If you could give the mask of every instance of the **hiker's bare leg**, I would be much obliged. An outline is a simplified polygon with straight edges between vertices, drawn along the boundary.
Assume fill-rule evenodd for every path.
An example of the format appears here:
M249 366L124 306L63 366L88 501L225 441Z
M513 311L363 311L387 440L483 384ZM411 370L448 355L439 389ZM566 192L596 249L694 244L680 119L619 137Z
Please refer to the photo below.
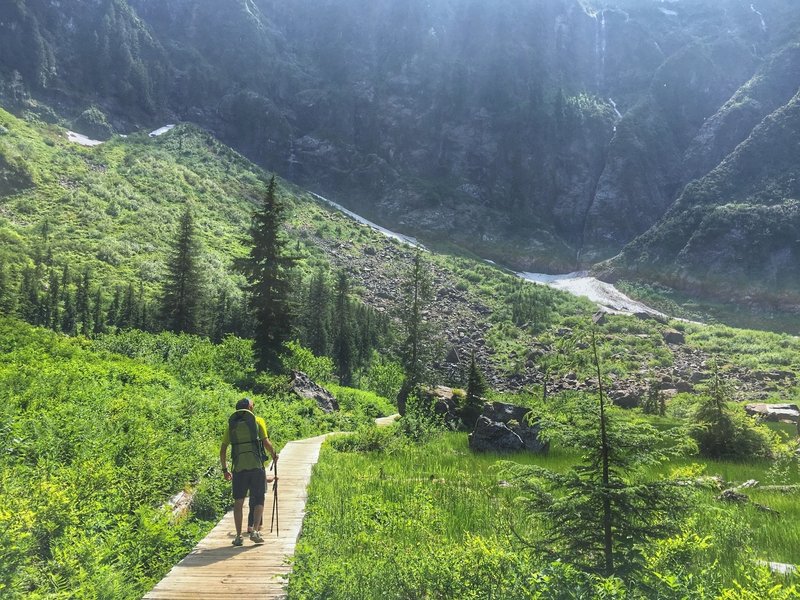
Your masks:
M242 524L243 518L243 510L244 498L236 499L234 505L234 519L237 537L241 535Z
M255 506L254 513L254 531L260 531L261 529L264 506L265 505L262 504Z

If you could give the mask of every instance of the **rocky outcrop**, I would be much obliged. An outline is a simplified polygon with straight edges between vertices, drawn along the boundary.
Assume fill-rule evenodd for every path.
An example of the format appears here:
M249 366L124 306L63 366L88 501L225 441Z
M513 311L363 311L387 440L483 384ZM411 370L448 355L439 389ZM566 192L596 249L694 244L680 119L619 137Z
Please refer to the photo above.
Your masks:
M546 452L550 445L539 438L540 429L537 418L530 422L529 417L530 408L495 402L484 404L484 409L476 424L475 430L469 435L469 442L470 448L476 451L504 452L525 450L537 453Z
M432 406L435 413L443 419L445 423L451 426L456 426L460 421L458 397L454 389L446 386L436 386L435 388L426 390L423 392Z
M788 422L797 424L800 419L800 408L795 404L778 404L753 403L745 405L745 410L748 415L758 417L764 421L777 422Z
M318 406L326 413L331 413L339 410L338 402L331 392L320 386L311 380L305 373L298 371L292 371L290 382L290 390L302 398L312 399L316 401Z

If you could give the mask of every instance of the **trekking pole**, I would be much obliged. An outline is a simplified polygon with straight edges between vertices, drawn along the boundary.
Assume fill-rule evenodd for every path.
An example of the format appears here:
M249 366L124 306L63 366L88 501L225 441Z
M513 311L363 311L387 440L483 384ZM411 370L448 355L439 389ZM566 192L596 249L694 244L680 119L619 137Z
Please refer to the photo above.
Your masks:
M273 531L273 524L275 525L276 535L277 537L279 534L278 503L278 480L277 465L274 460L270 468L271 472L274 467L275 477L273 484L273 500L272 515L270 533Z

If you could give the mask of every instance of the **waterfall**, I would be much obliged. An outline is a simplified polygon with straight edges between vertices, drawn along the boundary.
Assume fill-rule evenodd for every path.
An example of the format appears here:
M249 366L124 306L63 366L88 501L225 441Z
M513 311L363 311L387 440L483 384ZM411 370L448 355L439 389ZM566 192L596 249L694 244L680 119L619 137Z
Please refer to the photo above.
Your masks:
M750 4L750 7L751 11L755 13L759 17L762 31L766 33L767 29L766 24L762 13L757 10L754 5L755 4Z
M598 91L602 89L604 85L605 64L607 40L606 30L605 9L593 14L596 24L595 56L597 75L597 85Z
M616 104L612 98L608 98L608 100L616 114L618 118L622 119L622 115L618 109Z

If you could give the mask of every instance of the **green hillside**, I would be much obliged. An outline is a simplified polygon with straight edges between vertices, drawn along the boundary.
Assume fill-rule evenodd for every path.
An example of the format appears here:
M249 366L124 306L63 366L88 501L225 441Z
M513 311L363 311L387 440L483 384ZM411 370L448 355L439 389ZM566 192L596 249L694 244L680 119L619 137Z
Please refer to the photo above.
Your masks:
M277 443L331 429L350 429L389 409L385 399L333 386L347 411L326 417L311 403L290 400L279 376L255 371L242 278L233 264L246 253L249 218L265 191L267 175L203 131L184 124L157 138L141 134L86 148L67 141L63 129L0 113L2 184L0 202L0 299L5 316L0 322L0 404L2 412L2 577L0 591L14 597L136 598L147 589L208 529L228 503L228 491L215 467L220 424L241 394L253 395ZM440 252L420 253L432 282L432 300L426 311L431 341L428 382L466 388L466 368L473 353L490 384L490 397L549 409L554 420L591 412L560 399L591 402L597 372L590 340L595 334L609 397L640 412L654 389L671 393L668 419L650 417L658 427L685 426L720 376L733 384L726 390L739 432L752 426L735 400L794 401L800 369L800 345L794 337L630 316L604 316L593 323L591 303L532 283L440 242ZM354 221L284 183L279 192L289 208L284 230L297 261L294 298L301 316L294 325L297 338L306 342L312 280L345 272L352 283L353 310L378 326L357 342L364 355L353 376L356 384L394 397L403 377L397 362L402 342L400 319L406 276L417 251ZM195 216L203 275L204 319L200 337L162 333L157 308L181 214L188 205ZM749 462L748 471L777 484L796 485L796 465L784 427L781 446L758 448L759 455L780 457ZM79 319L67 336L21 323L19 317L61 331L70 304L76 301L88 271L94 305L105 318L103 331L87 330ZM392 435L402 439L386 453L438 437L438 425L412 416L387 437L361 432L367 444L383 445ZM334 381L332 362L294 346L285 364L309 370L322 381ZM791 561L796 557L767 523L752 534L766 539L753 544L764 556ZM297 594L325 586L338 567L334 560L321 575L300 562ZM447 566L420 556L420 568L444 568L457 575L453 589L487 590ZM454 561L466 560L459 533L436 555ZM539 563L504 551L498 558L502 568L524 569ZM184 488L194 494L187 512L177 515L167 503ZM501 538L492 538L490 549L476 537L471 548L482 561L492 559ZM468 516L483 499L476 490L459 499L452 498ZM331 541L328 537L305 546L305 562ZM457 445L453 470L471 468ZM121 320L116 299L133 310L128 321ZM786 500L777 494L765 496L776 507ZM570 570L564 582L586 580ZM351 581L334 592L346 598ZM759 574L758 584L773 582L768 574ZM390 548L377 534L370 543ZM527 585L523 576L507 589ZM772 439L760 428L756 440ZM220 309L228 314L219 327ZM396 572L400 586L406 573Z

